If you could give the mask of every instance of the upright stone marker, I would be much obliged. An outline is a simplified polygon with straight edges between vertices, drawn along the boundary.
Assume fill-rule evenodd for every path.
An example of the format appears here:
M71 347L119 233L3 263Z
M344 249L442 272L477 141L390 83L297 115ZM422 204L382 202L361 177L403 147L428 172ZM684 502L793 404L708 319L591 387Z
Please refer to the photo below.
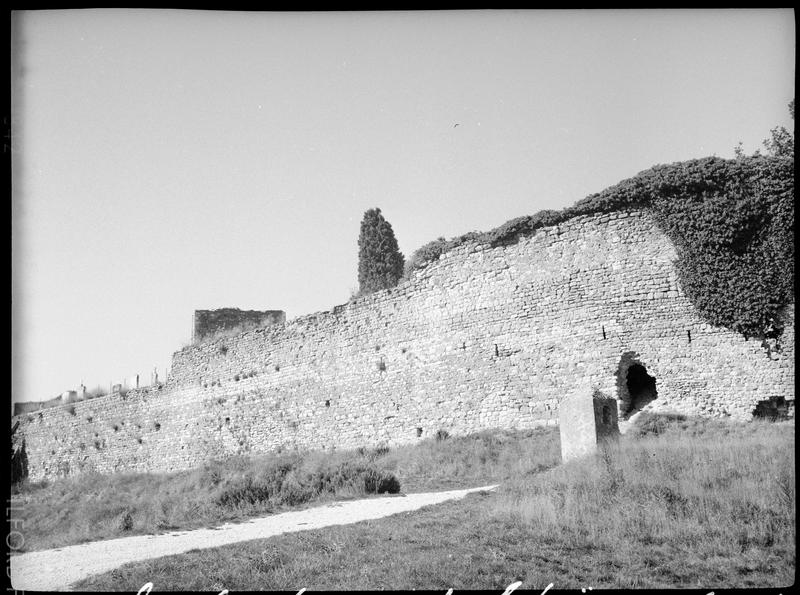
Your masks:
M586 384L573 390L559 404L559 422L561 445L562 463L570 460L595 453L605 441L617 441L619 436L617 404L615 399L593 390Z

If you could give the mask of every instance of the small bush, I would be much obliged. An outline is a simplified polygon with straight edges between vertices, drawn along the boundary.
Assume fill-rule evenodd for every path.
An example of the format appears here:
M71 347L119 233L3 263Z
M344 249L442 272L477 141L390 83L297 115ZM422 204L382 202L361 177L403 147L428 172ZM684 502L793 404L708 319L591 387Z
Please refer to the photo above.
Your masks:
M119 532L125 532L130 531L133 527L133 516L129 510L124 510L118 515L114 518L113 522L115 530Z
M249 469L242 475L223 482L215 503L221 507L233 508L259 504L295 506L327 496L341 495L354 496L376 493L397 493L401 485L394 475L365 460L338 460L332 456L310 455L306 458L296 454L282 457L276 457L265 467L257 470Z
M400 484L397 478L390 473L372 468L367 468L361 472L364 482L364 491L369 494L370 493L382 494L383 493L398 493L400 490Z
M441 255L463 244L470 242L478 242L485 241L485 234L475 231L473 231L462 235L455 237L450 240L440 237L435 240L424 245L412 254L412 256L406 264L404 272L404 277L408 279L413 271L439 259Z
M436 431L435 438L436 442L440 442L449 438L450 437L449 433L446 430L440 429Z

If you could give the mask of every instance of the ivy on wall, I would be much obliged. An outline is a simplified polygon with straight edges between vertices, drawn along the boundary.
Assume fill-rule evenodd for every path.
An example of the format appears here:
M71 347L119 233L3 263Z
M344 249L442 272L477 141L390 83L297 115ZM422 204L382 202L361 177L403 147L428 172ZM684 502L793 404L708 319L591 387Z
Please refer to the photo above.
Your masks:
M635 208L646 210L675 245L678 254L677 269L684 292L707 322L755 337L778 336L782 329L778 314L780 307L794 301L794 159L782 157L752 156L730 160L714 157L656 166L599 193L594 194L561 211L546 210L531 216L515 218L488 232L473 232L448 240L441 238L422 247L410 259L406 274L436 259L443 253L469 241L496 246L513 244L542 227L555 225L580 215L593 215Z

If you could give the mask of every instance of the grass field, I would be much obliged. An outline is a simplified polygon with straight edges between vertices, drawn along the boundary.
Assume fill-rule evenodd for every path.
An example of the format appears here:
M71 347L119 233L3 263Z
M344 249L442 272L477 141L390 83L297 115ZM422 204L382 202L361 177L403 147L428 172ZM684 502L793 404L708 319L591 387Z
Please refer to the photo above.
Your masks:
M542 445L537 456L497 456L493 478L506 477L498 493L472 495L466 499L374 521L291 534L133 564L78 583L78 590L138 590L144 583L154 582L154 590L197 590L402 589L491 589L501 592L514 581L523 581L521 589L543 589L552 582L556 588L684 588L785 587L795 583L795 508L794 423L755 422L744 424L650 416L605 454L545 470L553 446ZM438 460L431 452L457 444L448 440L419 451L419 468L409 463L413 456L396 453L394 472L403 477L403 469L427 470L429 482L448 475L422 463ZM499 452L516 452L511 434L503 434L506 445ZM550 442L557 444L557 435L550 433Z
M415 445L390 450L384 448L328 453L294 453L213 461L196 470L169 474L140 474L88 475L20 487L17 496L21 499L25 532L24 551L40 550L84 542L137 534L150 534L172 530L205 527L329 501L389 493L452 489L499 482L525 470L550 468L560 460L557 428L542 428L516 432L490 431L467 436L425 440Z

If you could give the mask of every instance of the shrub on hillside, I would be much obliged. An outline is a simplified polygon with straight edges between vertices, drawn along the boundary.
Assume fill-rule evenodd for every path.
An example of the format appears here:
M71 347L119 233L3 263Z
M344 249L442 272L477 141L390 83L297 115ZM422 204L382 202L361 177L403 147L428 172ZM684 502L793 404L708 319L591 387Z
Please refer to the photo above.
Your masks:
M429 263L438 260L441 255L463 244L470 242L475 242L479 243L484 240L484 235L477 231L473 231L447 240L442 236L437 239L424 245L413 253L411 258L406 264L404 273L404 277L408 278L414 270L424 267Z
M220 507L235 508L245 505L263 504L295 506L326 496L340 495L357 496L361 495L400 492L400 483L394 475L383 470L367 459L340 460L310 455L306 461L301 455L288 455L269 461L261 468L248 467L240 474L228 478L218 484L215 501Z

